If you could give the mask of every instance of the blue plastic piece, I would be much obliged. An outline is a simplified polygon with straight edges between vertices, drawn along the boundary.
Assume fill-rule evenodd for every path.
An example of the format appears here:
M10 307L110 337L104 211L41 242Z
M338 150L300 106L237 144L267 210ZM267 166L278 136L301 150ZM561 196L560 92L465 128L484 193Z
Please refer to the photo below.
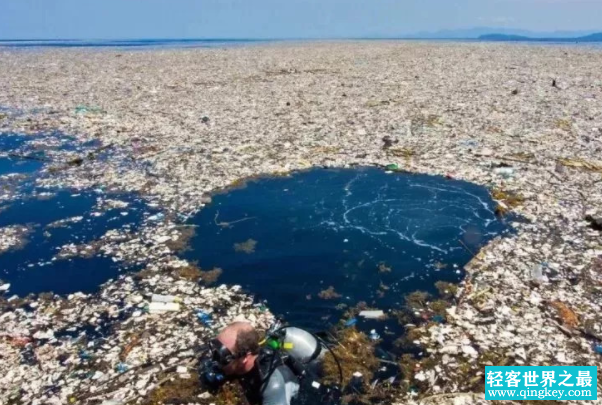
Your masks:
M79 353L80 358L83 360L87 360L91 359L92 356L87 352L85 350L81 350Z
M211 326L213 325L213 321L210 314L206 313L203 311L198 311L197 313L197 317L201 323L202 323L207 326Z
M434 315L432 318L433 321L438 323L442 323L446 320L445 319L442 315Z
M350 327L356 324L357 323L357 319L356 318L352 318L348 320L347 320L344 325L347 327Z

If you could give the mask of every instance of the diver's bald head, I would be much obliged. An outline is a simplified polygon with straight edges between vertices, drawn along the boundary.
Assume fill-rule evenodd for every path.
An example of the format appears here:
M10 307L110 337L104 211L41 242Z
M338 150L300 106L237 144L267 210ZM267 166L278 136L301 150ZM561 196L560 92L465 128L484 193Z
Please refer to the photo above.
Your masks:
M236 357L229 365L223 367L223 371L228 375L242 375L251 371L254 367L256 358L259 351L259 334L251 324L246 322L234 322L222 330L216 338Z
M216 338L234 354L249 353L257 353L259 346L259 334L251 324L247 322L234 322L223 329Z

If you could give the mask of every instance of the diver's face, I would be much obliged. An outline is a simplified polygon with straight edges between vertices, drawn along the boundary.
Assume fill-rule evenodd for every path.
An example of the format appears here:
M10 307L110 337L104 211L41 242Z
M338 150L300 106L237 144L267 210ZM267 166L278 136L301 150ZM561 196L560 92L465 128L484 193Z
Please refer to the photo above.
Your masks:
M247 371L247 367L246 367L249 355L244 357L245 358L240 358L235 360L231 362L227 365L222 368L225 375L234 376L244 375Z

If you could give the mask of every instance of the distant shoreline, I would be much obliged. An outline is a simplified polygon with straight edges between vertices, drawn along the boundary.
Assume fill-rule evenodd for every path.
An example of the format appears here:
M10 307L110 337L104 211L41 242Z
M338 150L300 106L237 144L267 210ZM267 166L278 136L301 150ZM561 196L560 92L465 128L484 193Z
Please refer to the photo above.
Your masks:
M541 42L546 43L550 42L563 43L602 43L602 33L597 33L585 36L575 37L548 38L544 37L530 37L518 35L496 34L490 34L479 36L479 40L483 41L498 42Z

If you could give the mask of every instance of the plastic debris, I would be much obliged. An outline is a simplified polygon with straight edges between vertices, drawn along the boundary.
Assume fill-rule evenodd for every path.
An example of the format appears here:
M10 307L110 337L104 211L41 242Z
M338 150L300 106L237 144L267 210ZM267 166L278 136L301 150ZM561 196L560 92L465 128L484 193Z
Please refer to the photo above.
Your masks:
M445 317L441 315L436 315L432 316L431 320L438 323L443 323L445 321Z
M199 321L206 326L211 327L213 324L212 315L203 311L198 311L196 315Z
M364 310L359 313L359 316L363 317L367 319L376 319L383 318L385 315L383 311L381 310Z
M531 281L533 284L538 286L542 284L546 281L546 278L543 273L544 267L543 265L539 264L532 266L530 275L531 277Z
M149 221L159 222L164 220L165 216L163 213L160 213L153 215L148 218Z
M151 298L151 301L155 303L168 303L181 302L180 298L175 296L165 295L153 294Z
M0 285L0 292L4 292L8 291L11 285L10 283L8 283Z
M180 311L180 304L173 302L151 302L148 306L149 313L153 314L157 314L169 312L175 312Z
M498 167L493 170L495 174L499 175L505 178L510 178L514 176L514 169L510 167Z
M357 323L357 319L356 318L352 318L348 320L343 324L347 327L350 327L356 324Z
M369 338L372 340L378 340L380 339L380 335L377 333L375 329L372 329L369 334Z
M75 109L75 113L79 114L94 113L104 113L104 111L99 107L95 107L82 105L78 105Z
M89 360L93 357L92 356L88 351L82 350L79 353L79 355L80 359L85 360Z
M197 308L218 313L213 320L217 329L241 315L267 327L270 314L253 307L251 299L235 289L206 288L171 277L170 271L183 263L166 246L180 236L173 218L186 218L203 206L203 197L244 177L273 172L283 172L315 166L346 167L361 164L381 166L389 162L382 140L384 135L417 152L403 168L412 172L442 175L498 188L503 184L525 198L525 203L515 207L506 204L518 217L507 216L517 231L482 248L468 265L447 323L424 323L425 333L416 338L420 349L447 364L435 375L442 392L473 392L469 382L483 370L483 362L524 361L518 353L528 353L528 365L558 364L557 358L595 365L600 359L598 352L553 327L553 322L581 325L599 336L602 310L597 287L602 281L597 261L601 255L600 234L584 220L584 205L595 207L592 218L601 217L600 151L602 147L598 75L602 53L579 47L530 47L490 44L414 44L389 41L382 43L319 44L295 45L294 53L285 45L262 49L259 53L233 49L214 58L215 50L173 50L133 53L118 59L113 51L91 54L62 50L36 53L4 51L0 60L0 103L20 111L16 114L2 109L1 130L34 133L48 129L68 131L82 143L93 141L118 144L108 160L97 159L36 180L36 187L135 191L167 215L163 221L148 221L138 230L108 232L99 240L102 253L123 263L133 263L143 270L135 281L125 272L101 287L99 293L62 296L11 297L1 303L0 323L6 332L31 337L39 330L55 329L55 339L35 341L39 365L21 364L21 347L8 337L0 340L0 403L64 403L75 392L101 386L103 378L124 378L116 393L95 394L96 400L133 397L128 402L145 404L148 387L161 379L160 370L166 369L173 352L186 349L191 336L203 343L212 333L200 322L175 322L172 316L151 316L141 311L145 303L129 301L134 293L147 297L155 291L184 296L187 304L175 317L190 318ZM83 347L93 359L117 365L120 350L135 332L144 336L127 358L132 368L149 360L156 370L119 375L111 366L93 382L96 365L85 364L91 374L79 374L79 352ZM267 64L294 65L294 80L278 80L275 97L265 90ZM111 116L72 113L84 94L92 94L95 104L111 107ZM529 282L532 263L550 262L545 274L559 280L533 289ZM492 162L507 159L521 177L510 181L491 172ZM0 252L17 247L21 233L0 227ZM300 88L311 96L280 110L283 100ZM563 71L562 92L552 87L546 71ZM1 207L19 198L11 188L0 191ZM211 115L210 125L204 125L190 106L200 106ZM340 89L326 84L334 77L346 86L344 104L338 103ZM281 140L283 124L294 137L286 148ZM428 378L420 383L420 392L435 392ZM463 353L466 344L479 349L476 359ZM56 337L71 327L78 332L72 338ZM77 154L58 152L56 158L66 162ZM366 110L367 100L391 100ZM547 310L554 301L562 301L574 314L561 307ZM533 155L529 162L515 158L519 152ZM301 69L300 65L324 69L322 73ZM63 354L73 359L63 365L57 359ZM89 77L94 72L94 81L68 79L75 77ZM393 100L399 96L403 92L403 108ZM508 95L514 88L521 88L517 96ZM438 366L422 362L421 369ZM49 390L48 381L61 382ZM197 91L203 86L220 91ZM11 178L0 174L2 185ZM325 123L337 124L335 133ZM137 96L145 102L131 103ZM266 57L255 64L258 54Z
M128 371L129 367L127 364L123 363L118 363L116 367L117 372L122 373L126 373L124 372Z

